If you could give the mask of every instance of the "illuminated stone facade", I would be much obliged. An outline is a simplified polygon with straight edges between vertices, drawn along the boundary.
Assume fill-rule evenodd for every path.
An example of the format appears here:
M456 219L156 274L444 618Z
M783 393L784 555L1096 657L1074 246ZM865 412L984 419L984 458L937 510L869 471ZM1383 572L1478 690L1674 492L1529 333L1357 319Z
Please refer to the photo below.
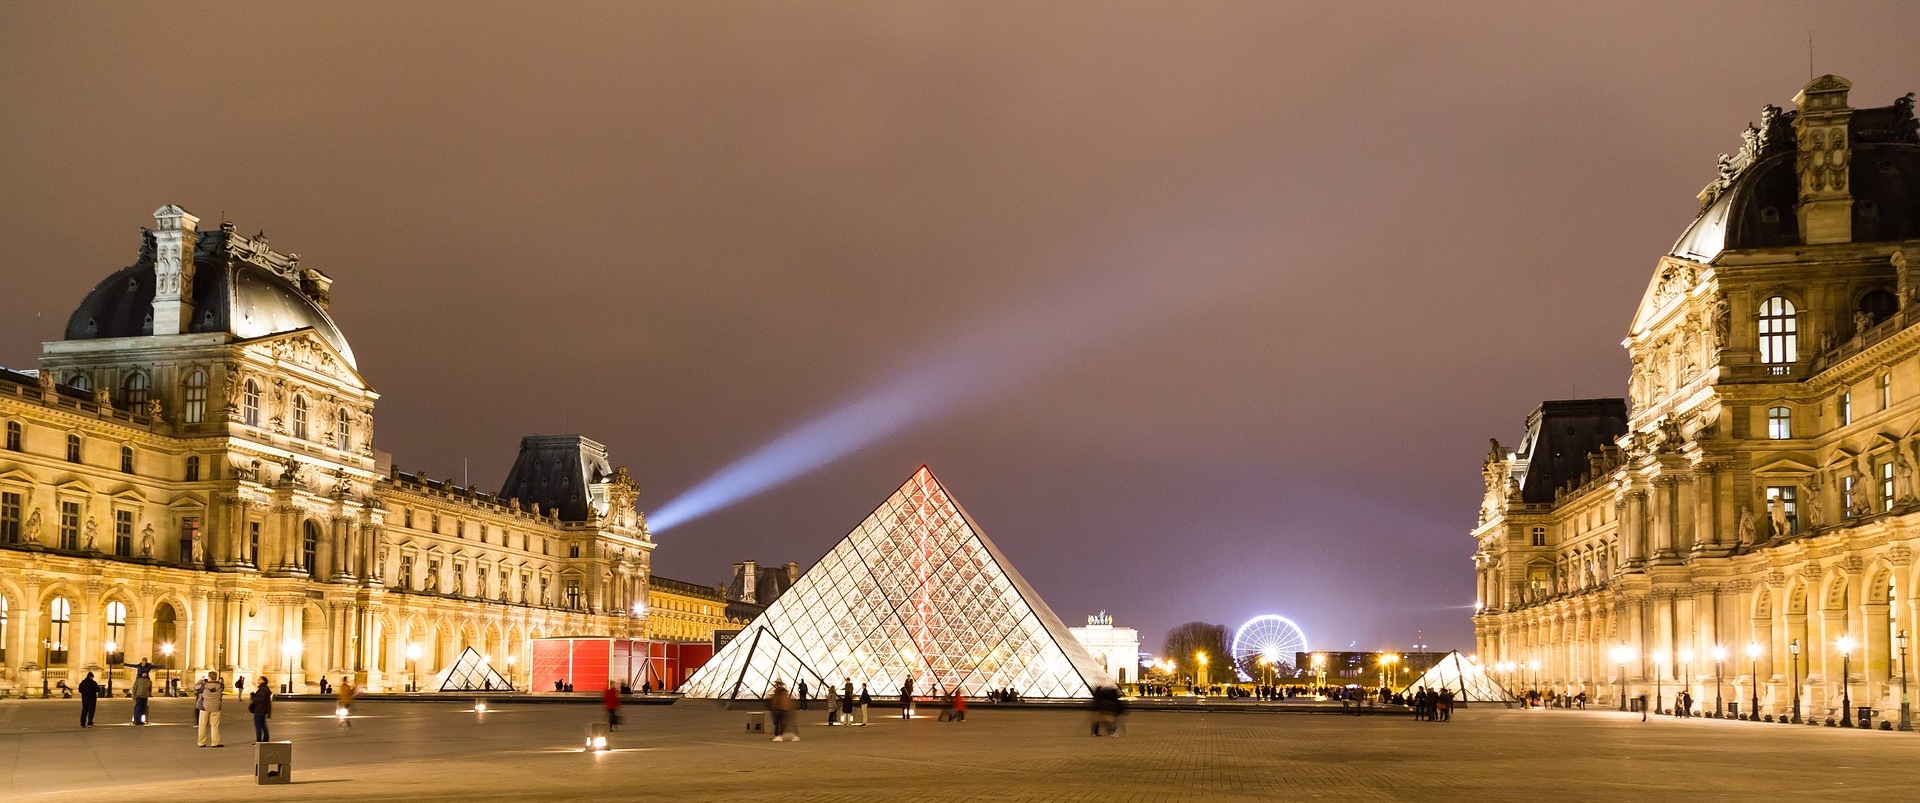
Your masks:
M1611 698L1620 690L1670 703L1684 683L1705 711L1717 700L1784 714L1798 693L1803 713L1827 717L1845 693L1857 704L1897 710L1900 666L1896 634L1914 629L1920 583L1912 568L1920 521L1913 476L1920 436L1920 263L1920 143L1911 94L1884 108L1852 108L1847 81L1827 75L1805 86L1791 112L1767 106L1700 198L1702 212L1670 253L1660 258L1624 343L1633 359L1627 399L1547 402L1530 418L1525 442L1513 449L1495 443L1483 466L1485 489L1476 539L1478 657L1482 666L1506 665L1510 681Z
M0 689L39 692L43 684L147 657L184 675L216 668L228 676L265 674L307 690L324 674L380 691L428 677L471 645L520 685L529 638L564 634L614 634L635 628L634 604L647 599L651 542L626 470L610 465L603 446L578 436L527 437L502 493L491 494L396 470L373 446L375 392L359 373L352 351L327 314L332 279L227 224L201 232L194 217L172 205L159 210L136 263L103 281L72 315L64 339L45 344L38 370L0 372Z

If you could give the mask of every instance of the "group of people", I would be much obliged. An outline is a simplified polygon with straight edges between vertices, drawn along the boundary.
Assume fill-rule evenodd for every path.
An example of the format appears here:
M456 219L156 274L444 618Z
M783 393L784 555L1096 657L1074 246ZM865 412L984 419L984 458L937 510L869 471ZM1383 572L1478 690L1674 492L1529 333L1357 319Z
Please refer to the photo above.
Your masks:
M1450 689L1433 690L1423 687L1412 695L1410 703L1417 720L1432 721L1449 721L1455 698L1455 692Z
M227 686L217 671L210 671L191 688L195 702L197 747L223 748L220 726ZM235 684L234 695L247 697L247 709L253 720L256 742L270 741L270 728L274 691L268 678L262 675L250 693L245 690L243 680ZM148 724L149 703L153 688L151 673L154 666L144 660L139 664L130 665L136 673L129 693L133 703L132 724L140 727ZM99 698L104 690L89 671L77 687L81 701L81 728L94 728ZM323 677L321 684L323 692L336 692L340 706L338 713L341 727L350 727L350 710L357 691L350 679L344 678L340 687L330 686Z

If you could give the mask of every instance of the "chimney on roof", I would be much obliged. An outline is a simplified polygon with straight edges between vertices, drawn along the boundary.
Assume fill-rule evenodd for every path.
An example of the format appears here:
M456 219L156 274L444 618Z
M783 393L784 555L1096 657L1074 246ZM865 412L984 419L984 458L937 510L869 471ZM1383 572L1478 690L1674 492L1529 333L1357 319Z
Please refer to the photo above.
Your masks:
M735 564L735 575L741 582L741 592L740 601L747 603L756 603L757 567L756 561L745 561Z
M176 205L169 204L155 211L155 288L153 301L151 335L173 335L183 333L193 313L192 287L198 218Z
M1825 75L1810 82L1794 99L1798 109L1794 122L1797 145L1796 166L1799 182L1797 213L1802 242L1806 244L1851 243L1853 202L1849 183L1851 154L1849 123L1853 111L1847 104L1851 83L1839 76Z
M313 301L323 311L328 310L330 303L330 288L333 281L329 276L315 269L306 269L302 270L298 268L298 254L288 256L295 270L299 270L301 291Z
M785 564L785 568L789 583L789 585L796 582L799 576L799 570L796 562L789 562Z

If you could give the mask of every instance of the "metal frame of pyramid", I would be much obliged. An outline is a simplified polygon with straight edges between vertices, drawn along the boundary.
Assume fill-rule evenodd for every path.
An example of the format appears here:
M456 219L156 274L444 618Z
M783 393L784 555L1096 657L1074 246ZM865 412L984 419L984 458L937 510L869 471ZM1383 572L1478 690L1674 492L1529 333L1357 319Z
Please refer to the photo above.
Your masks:
M453 663L435 675L430 681L429 687L441 692L490 691L514 691L511 683L501 675L471 647L466 647Z
M1518 700L1500 684L1492 679L1479 665L1464 658L1455 649L1401 690L1403 694L1410 694L1423 687L1437 691L1453 689L1456 702L1474 702L1512 704Z
M972 697L997 689L1010 689L1026 698L1088 698L1094 688L1115 683L924 465L902 486L685 683L682 690L687 697L732 699L765 697L775 679L793 685L804 679L815 690L850 680L877 695L897 695L904 678L913 677L915 696L948 695L957 689Z

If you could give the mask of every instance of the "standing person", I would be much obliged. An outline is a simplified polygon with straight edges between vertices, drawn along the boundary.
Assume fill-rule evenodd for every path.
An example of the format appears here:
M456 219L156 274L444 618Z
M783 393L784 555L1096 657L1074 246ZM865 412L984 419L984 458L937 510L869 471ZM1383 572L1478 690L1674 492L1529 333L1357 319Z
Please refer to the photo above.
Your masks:
M913 678L909 675L903 682L900 695L901 719L909 719L912 713L913 691Z
M854 689L849 676L845 681L840 702L840 714L842 724L848 726L853 725L853 710L855 703Z
M953 721L958 722L964 722L966 711L966 698L963 692L956 689L952 696L952 705L951 712Z
M621 702L618 690L610 681L603 694L603 704L606 711L609 731L616 730L619 723L619 710Z
M273 693L267 678L263 675L258 678L258 683L249 700L248 710L252 715L255 733L255 744L271 741L267 720L270 718Z
M134 681L132 689L132 695L134 706L132 722L136 725L143 726L147 724L147 715L149 699L152 693L152 682L149 674L139 674Z
M797 687L798 697L798 708L806 711L809 707L809 688L807 683L803 677L798 683Z
M826 684L825 706L827 713L827 726L836 726L840 707L836 688L830 684Z
M351 707L357 694L357 690L349 677L344 676L337 691L338 707L337 716L341 727L350 728Z
M872 699L866 684L862 682L859 697L860 725L865 726L869 725L869 708L872 702Z
M199 725L197 729L197 747L223 747L219 733L222 700L225 692L225 684L217 672L209 672L207 677L195 686L194 691L201 714Z
M81 697L81 728L93 728L98 699L101 687L95 680L92 672L88 672L77 688Z

